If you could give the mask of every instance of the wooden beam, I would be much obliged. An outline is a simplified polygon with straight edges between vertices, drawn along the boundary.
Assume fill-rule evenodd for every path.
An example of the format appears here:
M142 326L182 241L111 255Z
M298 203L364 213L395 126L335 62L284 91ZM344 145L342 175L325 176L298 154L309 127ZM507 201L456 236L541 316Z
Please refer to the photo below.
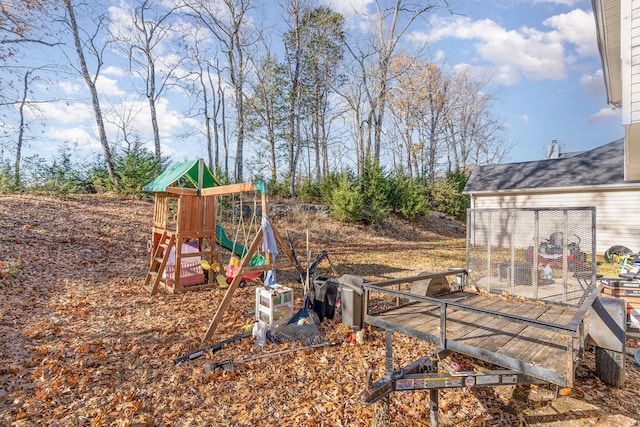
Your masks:
M237 288L242 278L242 274L237 274L232 281L222 301L210 323L209 327L201 341L201 345L208 341L214 333L224 314L231 302L233 294ZM240 264L240 270L247 267L252 256L256 251L261 241L263 232L261 227L242 260Z
M295 264L290 261L282 261L280 262L270 263L257 266L249 266L238 270L238 275L242 275L251 273L262 272L270 270L275 270L293 267Z
M240 183L214 187L206 188L202 189L201 194L202 196L219 195L223 195L242 192L255 191L255 182L246 182L244 183Z
M289 242L285 241L282 236L277 229L272 224L272 229L274 236L274 237L280 248L291 262L295 266L295 262L293 254L289 245Z
M165 190L168 193L179 195L188 195L197 196L197 190L195 189L190 188L172 187L166 187Z
M296 267L292 251L287 244L278 231L272 226L275 238L280 248L289 260L272 263L268 263L260 266L248 266L253 255L257 252L262 240L264 232L261 226L245 255L241 260L238 272L232 281L212 320L206 332L201 341L201 345L208 341L214 333L224 314L231 302L233 294L241 281L244 273L255 272L261 272L286 268ZM215 189L221 187L213 187L215 188L205 189L203 191Z

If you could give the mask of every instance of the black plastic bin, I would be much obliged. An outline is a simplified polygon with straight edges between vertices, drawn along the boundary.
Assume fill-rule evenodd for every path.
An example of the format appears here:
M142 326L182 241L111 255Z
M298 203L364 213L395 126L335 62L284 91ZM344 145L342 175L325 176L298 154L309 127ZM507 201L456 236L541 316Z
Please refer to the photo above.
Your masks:
M335 315L335 307L340 283L333 279L321 276L318 276L314 281L313 286L314 292L314 296L312 309L318 316L321 322L324 318L333 319Z

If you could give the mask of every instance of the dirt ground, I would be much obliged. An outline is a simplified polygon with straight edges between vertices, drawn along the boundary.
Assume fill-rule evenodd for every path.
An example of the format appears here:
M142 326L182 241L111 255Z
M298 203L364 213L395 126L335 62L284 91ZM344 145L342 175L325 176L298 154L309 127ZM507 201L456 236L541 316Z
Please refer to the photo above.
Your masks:
M103 196L60 198L29 195L0 195L0 425L17 426L163 426L373 426L375 407L357 403L369 371L375 380L384 374L384 331L368 331L362 344L347 343L247 362L242 370L204 372L205 363L259 355L288 348L269 343L262 348L248 338L226 346L216 353L207 350L200 358L174 365L175 358L196 350L225 291L218 289L172 295L161 293L152 296L142 287L148 266L147 241L150 237L153 206L151 201L132 201ZM435 213L412 225L393 218L380 227L344 225L317 214L304 214L294 210L271 221L281 233L288 232L298 253L306 252L306 229L312 255L325 248L337 274L352 273L374 280L464 266L464 226ZM593 352L587 352L577 368L577 385L571 395L555 399L552 386L453 389L440 392L439 415L441 426L584 426L640 426L640 367L628 356L626 382L622 388L609 388L595 377ZM389 400L389 426L429 426L428 392L396 392ZM242 326L253 323L255 281L235 293L233 302L211 341L218 341L241 332ZM433 349L428 343L393 334L394 366L404 366ZM330 340L345 339L352 331L337 319L322 321L320 331ZM296 310L301 302L301 290L292 271L282 271L278 275L279 283L296 288ZM479 362L455 354L454 359L465 370L474 368ZM331 275L329 262L320 263L319 273ZM628 340L629 347L638 347L638 341Z

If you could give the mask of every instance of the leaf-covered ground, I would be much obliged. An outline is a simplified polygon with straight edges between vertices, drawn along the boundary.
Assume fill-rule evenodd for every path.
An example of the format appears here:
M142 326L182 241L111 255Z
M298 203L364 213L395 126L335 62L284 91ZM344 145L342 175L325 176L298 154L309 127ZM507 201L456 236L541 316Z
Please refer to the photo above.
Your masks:
M215 361L253 356L288 348L269 343L263 349L248 338L174 367L174 359L199 348L201 339L224 293L218 290L171 295L162 293L151 296L142 286L148 266L146 243L150 235L153 204L147 201L128 201L102 196L84 196L65 199L30 195L0 195L0 424L20 426L117 426L121 425L238 426L373 426L374 406L359 405L357 397L364 388L367 372L371 371L375 380L384 374L384 332L368 331L364 344L347 344L284 354L246 363L243 370L204 372L203 365ZM464 265L464 230L456 223L434 214L412 225L394 219L377 228L337 224L323 217L292 212L273 221L281 232L289 232L299 253L305 252L307 230L312 255L325 248L337 273L352 273L376 280ZM441 425L576 425L637 426L640 419L640 378L638 366L628 357L626 385L619 389L607 388L594 375L593 353L587 353L577 369L578 383L571 396L553 400L553 390L547 386L456 389L440 393L439 413ZM392 395L389 406L389 424L396 426L429 426L428 392L405 392ZM217 341L239 333L243 325L253 322L255 283L238 291L212 341ZM430 352L429 344L394 334L394 364L401 367ZM336 319L323 322L320 329L329 340L345 338L352 331ZM301 293L293 272L281 272L280 283L296 287L298 306ZM474 361L458 355L454 360L465 368L473 368ZM331 273L325 260L319 272Z

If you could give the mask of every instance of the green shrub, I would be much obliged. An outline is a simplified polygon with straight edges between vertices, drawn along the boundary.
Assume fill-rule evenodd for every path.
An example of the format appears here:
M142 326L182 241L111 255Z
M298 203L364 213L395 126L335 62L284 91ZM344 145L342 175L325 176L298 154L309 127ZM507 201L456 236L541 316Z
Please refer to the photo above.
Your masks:
M72 161L72 152L68 147L64 146L59 151L57 157L53 159L52 164L44 166L43 177L43 189L49 192L59 194L78 194L88 192L90 185L89 181L82 172L82 166L77 164Z
M162 172L162 162L156 159L155 154L144 148L141 143L135 143L132 147L121 152L117 152L112 156L114 171L118 178L118 184L114 184L110 178L103 160L99 157L89 172L89 181L93 192L101 193L114 191L121 195L140 197L143 193L142 189L145 184L151 181Z
M431 193L435 208L439 211L450 215L460 220L466 219L466 211L470 204L470 197L462 194L468 178L464 171L459 170L448 174L445 180L441 181L436 181L431 188Z
M352 182L353 178L349 172L342 173L332 173L322 178L321 182L319 187L320 199L324 204L330 205L333 191L339 186L342 179L346 179L350 182Z
M410 221L414 221L419 217L426 215L429 210L429 202L426 193L425 187L413 179L406 177L399 176L390 181L391 187L389 194L389 202L393 210Z
M114 170L118 177L117 193L130 196L138 196L143 194L142 188L146 184L154 179L162 171L162 162L156 158L152 152L142 147L141 143L136 143L132 148L127 150L120 155L115 156L114 161Z
M94 166L90 168L88 173L89 177L90 191L94 193L105 193L110 192L115 190L115 184L111 180L109 176L108 172L103 162L97 162Z
M0 193L11 193L17 190L16 182L12 166L6 161L2 161L0 164Z
M388 180L379 164L375 162L368 162L365 166L361 185L364 198L362 216L362 220L367 224L382 224L388 215L391 208L389 203L390 185Z
M280 182L272 182L267 185L267 191L269 195L276 197L280 197L285 198L289 197L289 182L285 180L286 181Z
M329 213L331 217L337 220L354 223L362 220L362 216L364 205L364 196L357 187L353 185L347 173L344 173L340 178L333 189L328 192L329 204L330 209Z
M301 201L306 202L316 202L322 199L321 192L321 184L311 182L309 179L305 179L302 183L298 185L297 191L297 196Z

